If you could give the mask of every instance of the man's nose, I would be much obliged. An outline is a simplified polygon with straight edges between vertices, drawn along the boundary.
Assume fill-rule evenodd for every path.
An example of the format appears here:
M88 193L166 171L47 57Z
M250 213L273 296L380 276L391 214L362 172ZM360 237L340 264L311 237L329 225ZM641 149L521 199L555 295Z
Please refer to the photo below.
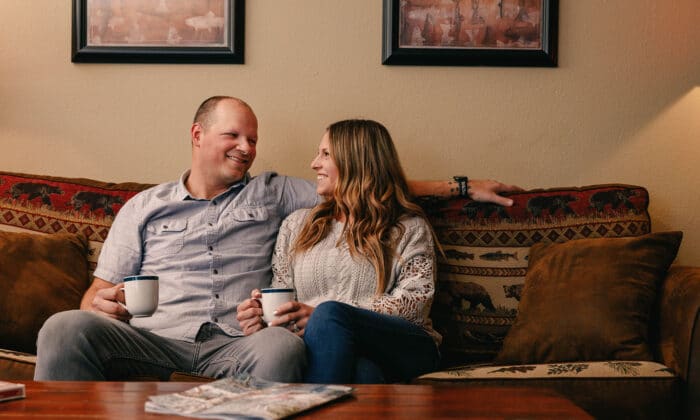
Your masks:
M252 147L248 141L244 139L238 146L238 150L246 154L250 154L253 148Z

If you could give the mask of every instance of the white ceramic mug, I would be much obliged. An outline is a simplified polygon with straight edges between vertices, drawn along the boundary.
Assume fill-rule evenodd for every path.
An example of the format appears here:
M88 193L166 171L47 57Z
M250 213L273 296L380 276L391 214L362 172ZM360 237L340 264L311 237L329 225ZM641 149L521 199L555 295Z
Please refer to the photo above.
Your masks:
M122 291L123 289L125 297L125 307L133 317L149 317L156 311L158 304L159 297L158 276L152 275L135 275L124 277Z
M283 304L295 300L294 294L294 289L290 288L265 288L261 289L262 299L261 299L263 314L263 318L266 323L270 322L275 318L274 311Z

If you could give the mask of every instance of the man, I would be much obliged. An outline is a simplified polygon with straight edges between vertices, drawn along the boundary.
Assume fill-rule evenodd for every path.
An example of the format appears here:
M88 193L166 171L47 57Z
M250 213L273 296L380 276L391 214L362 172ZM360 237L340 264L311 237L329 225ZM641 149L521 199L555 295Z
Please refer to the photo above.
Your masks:
M237 306L248 297L250 290L267 286L271 280L270 265L273 245L282 220L296 209L314 206L319 199L314 183L267 172L253 179L248 173L256 155L257 119L249 105L237 98L216 96L205 100L197 111L191 129L192 165L179 181L159 185L137 195L126 203L116 217L101 252L93 283L83 297L80 310L61 312L48 319L39 333L35 380L116 380L141 376L167 380L173 372L178 371L218 378L245 372L263 379L286 382L300 382L305 364L305 351L302 339L283 328L268 328L254 335L244 336L236 317ZM133 318L123 306L122 278L135 274L157 274L160 278L159 308L150 318ZM476 199L507 204L511 201L496 193L519 189L492 181L469 181L469 194ZM414 192L431 192L445 195L454 194L455 182L415 183Z

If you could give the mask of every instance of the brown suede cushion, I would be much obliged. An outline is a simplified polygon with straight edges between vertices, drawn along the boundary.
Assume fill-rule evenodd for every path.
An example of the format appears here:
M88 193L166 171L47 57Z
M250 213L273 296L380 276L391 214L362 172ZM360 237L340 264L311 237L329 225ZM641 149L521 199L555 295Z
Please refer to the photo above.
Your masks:
M50 315L60 311L78 308L82 295L89 285L87 254L88 250L87 240L84 235L68 234L57 234L47 235L0 231L0 347L7 349L31 353L36 353L36 337L41 326Z
M497 359L497 363L514 364L606 360L653 360L647 341L650 314L660 284L677 253L682 237L681 231L650 234L632 238L612 238L575 240L560 244L536 244L531 248L529 264L516 321L508 333Z

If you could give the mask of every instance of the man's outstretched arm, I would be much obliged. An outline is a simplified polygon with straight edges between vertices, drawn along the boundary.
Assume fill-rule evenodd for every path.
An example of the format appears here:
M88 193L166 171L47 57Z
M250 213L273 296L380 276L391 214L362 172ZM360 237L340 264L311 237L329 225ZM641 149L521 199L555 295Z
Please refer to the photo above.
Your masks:
M511 206L514 201L498 194L505 192L513 192L524 191L521 187L506 184L493 180L470 180L466 181L466 193L468 197L476 201L487 202L491 202L505 206ZM411 192L415 196L422 196L431 195L443 197L454 197L462 195L460 186L458 181L408 181L408 185Z

